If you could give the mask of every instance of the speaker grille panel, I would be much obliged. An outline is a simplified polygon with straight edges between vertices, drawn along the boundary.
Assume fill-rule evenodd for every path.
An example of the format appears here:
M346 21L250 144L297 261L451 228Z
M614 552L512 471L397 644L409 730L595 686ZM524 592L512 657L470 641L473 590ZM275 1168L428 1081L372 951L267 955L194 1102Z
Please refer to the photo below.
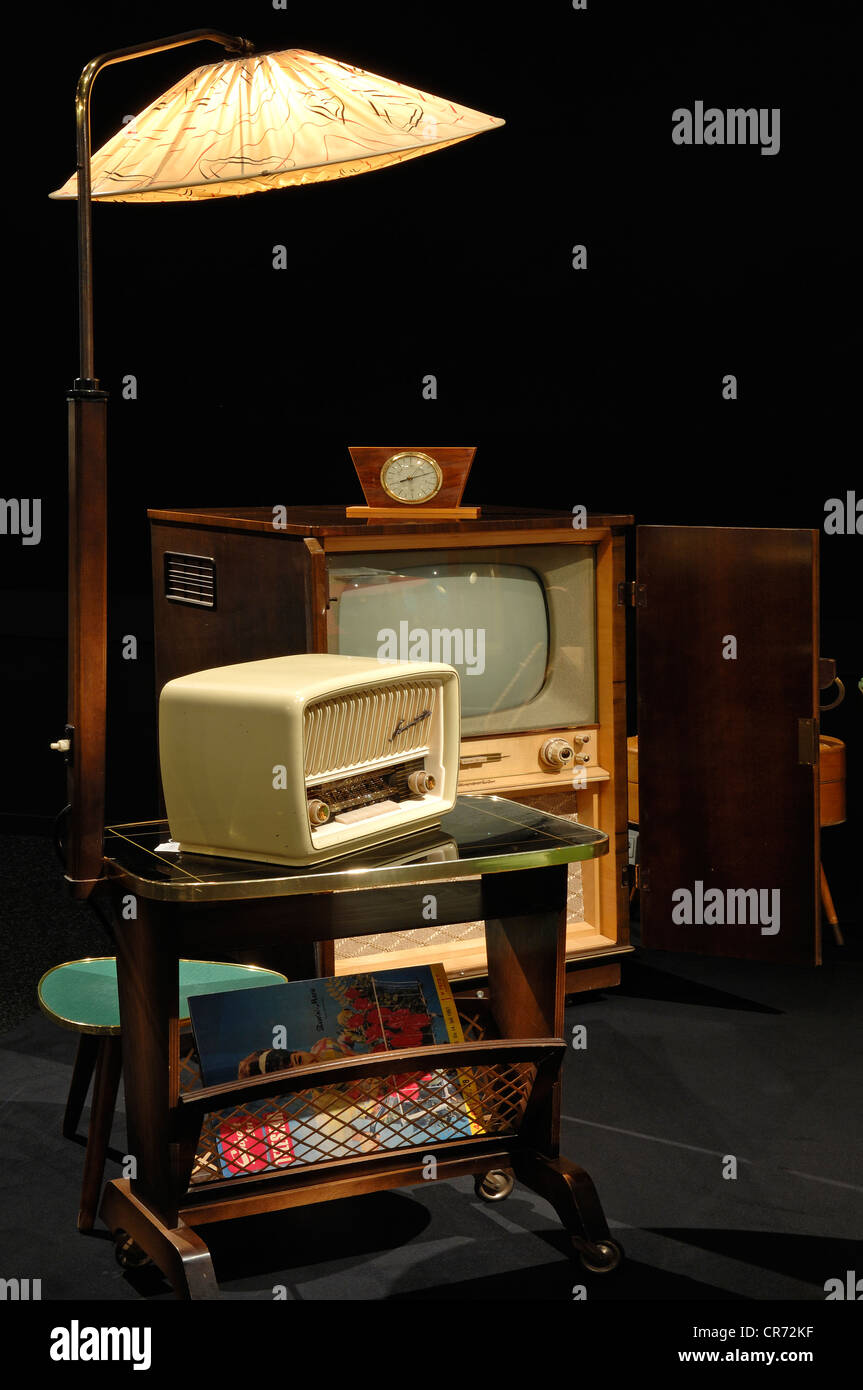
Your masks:
M440 681L417 680L397 681L336 697L322 699L309 705L304 714L305 753L305 775L307 780L320 778L403 758L407 755L418 756L429 751L429 739L434 726L436 705L440 695Z
M214 609L216 600L216 580L215 563L213 558L173 552L166 552L164 557L165 595L169 600L194 606Z

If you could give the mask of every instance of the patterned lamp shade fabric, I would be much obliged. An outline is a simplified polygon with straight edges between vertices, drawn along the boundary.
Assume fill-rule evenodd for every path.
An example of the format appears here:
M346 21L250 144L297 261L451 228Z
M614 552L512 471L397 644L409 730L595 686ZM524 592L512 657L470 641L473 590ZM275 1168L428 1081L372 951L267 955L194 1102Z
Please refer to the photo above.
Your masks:
M191 201L336 179L398 163L459 142L505 123L498 119L318 54L296 49L226 60L196 69L161 96L103 146L91 159L92 198L100 202ZM77 198L75 175L52 198Z

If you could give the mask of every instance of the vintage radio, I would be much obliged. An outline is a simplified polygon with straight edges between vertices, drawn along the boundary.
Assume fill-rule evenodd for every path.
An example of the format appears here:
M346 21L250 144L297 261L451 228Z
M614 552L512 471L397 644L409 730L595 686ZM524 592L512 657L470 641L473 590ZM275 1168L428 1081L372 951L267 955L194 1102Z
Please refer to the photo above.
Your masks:
M458 674L444 663L407 663L325 654L285 656L198 671L168 682L160 697L160 753L163 789L172 839L185 851L290 865L319 862L433 826L453 806L456 796L460 730Z

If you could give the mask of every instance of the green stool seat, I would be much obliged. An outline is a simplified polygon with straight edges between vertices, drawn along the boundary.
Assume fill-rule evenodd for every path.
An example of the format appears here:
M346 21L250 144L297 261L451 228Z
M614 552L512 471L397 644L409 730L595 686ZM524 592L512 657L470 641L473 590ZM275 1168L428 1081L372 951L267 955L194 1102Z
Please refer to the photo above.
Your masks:
M94 1222L122 1066L122 1045L115 956L65 962L47 971L38 984L38 999L41 1010L61 1026L79 1033L79 1043L63 1121L63 1136L75 1137L92 1077L93 1091L78 1220L78 1230L91 1231ZM181 959L179 963L179 1025L189 1025L188 996L280 984L286 981L284 974L255 966Z
M116 957L87 958L58 965L48 970L39 982L38 997L41 1009L58 1024L80 1033L119 1036L121 1031L116 973ZM188 995L223 992L283 983L286 978L282 974L257 967L219 962L184 960L179 961L179 1013L181 1025L189 1023Z

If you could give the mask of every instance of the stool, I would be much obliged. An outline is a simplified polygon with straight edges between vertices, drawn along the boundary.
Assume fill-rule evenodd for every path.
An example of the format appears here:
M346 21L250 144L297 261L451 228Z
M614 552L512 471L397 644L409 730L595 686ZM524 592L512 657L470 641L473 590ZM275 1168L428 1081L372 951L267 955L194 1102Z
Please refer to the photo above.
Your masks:
M845 820L845 744L837 738L820 733L819 743L820 827L841 823ZM627 737L627 762L629 822L637 827L639 820L638 781L638 736ZM822 862L820 872L820 886L822 902L827 920L831 926L837 945L844 946L844 941ZM637 876L630 893L631 903L637 890Z
M84 958L50 968L38 984L38 1002L43 1012L63 1027L79 1033L79 1043L62 1126L63 1137L74 1138L94 1070L93 1093L77 1226L83 1232L93 1228L102 1181L106 1154L122 1067L120 1019L115 957ZM183 960L179 961L179 1005L181 1026L189 1024L188 996L285 983L286 977L280 973L249 965Z

